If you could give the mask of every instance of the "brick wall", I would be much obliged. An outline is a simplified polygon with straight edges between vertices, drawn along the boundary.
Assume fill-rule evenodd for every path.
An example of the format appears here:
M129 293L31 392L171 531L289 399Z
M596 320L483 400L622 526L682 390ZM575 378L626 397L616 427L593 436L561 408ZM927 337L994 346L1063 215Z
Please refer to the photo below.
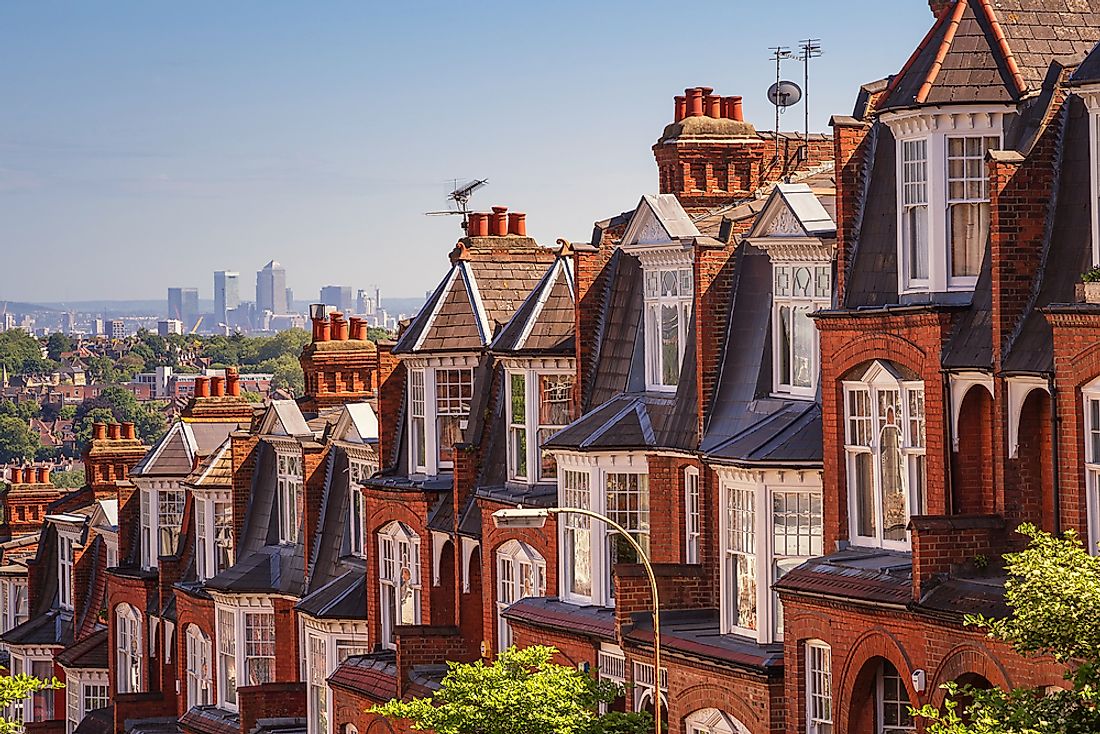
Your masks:
M471 662L480 656L476 642L465 638L456 626L399 626L397 634L397 655L398 697L404 697L410 684L410 674L415 666L428 665L437 665L445 661L464 662Z
M382 469L388 468L393 457L397 454L396 445L401 435L400 419L404 395L405 368L391 352L395 342L383 341L378 343L378 414L379 428L378 445L380 465Z
M306 581L312 566L312 558L316 536L320 528L321 512L324 501L326 473L328 468L329 447L307 442L302 448L303 462L304 490L302 494L303 507L299 509L303 524L302 535L305 557Z
M294 608L295 600L275 597L271 600L274 609L276 654L275 669L275 683L293 683L300 681L300 663L302 659L302 652L299 648L299 628L297 614Z
M244 522L251 494L252 480L257 458L258 436L243 430L230 434L231 443L232 487L232 505L234 530L233 547L240 548L242 544Z
M710 590L702 570L698 565L676 564L653 564L661 611L704 609L709 608L711 600ZM618 627L631 627L638 616L647 617L652 614L653 606L652 587L644 566L640 564L616 564L615 569L615 616Z
M257 720L271 718L305 718L307 709L306 698L306 685L302 683L270 683L258 686L244 686L237 689L241 732L247 734L255 728Z
M837 275L837 303L844 303L847 270L850 256L857 232L855 228L863 183L864 161L870 141L868 135L871 125L853 118L833 117L832 122L835 160L837 247L836 259Z
M953 497L952 508L956 513L967 514L990 513L996 511L994 492L995 482L994 456L1002 452L1004 444L997 445L994 435L994 407L993 398L983 386L975 386L970 388L962 400L958 424L958 449L953 455L952 493Z
M729 318L734 270L733 251L737 243L722 247L713 247L697 241L693 265L695 289L693 309L696 333L696 364L698 391L697 416L699 436L703 435L705 418L713 402L717 389L726 329Z
M192 595L181 591L176 594L177 611L176 648L174 658L176 666L176 677L181 683L177 698L177 711L181 713L187 711L186 668L187 663L186 650L186 634L189 626L195 625L211 640L212 656L215 650L216 630L214 615L214 605L211 598ZM212 700L218 700L217 675L211 675L211 690Z
M736 718L751 732L763 734L779 734L784 731L784 712L786 705L781 667L769 675L709 665L705 663L682 661L667 655L662 660L662 666L668 669L668 734L688 734L685 720L694 713L709 708L718 709ZM640 661L652 664L652 657L636 656Z
M432 576L432 556L431 535L426 526L429 509L436 498L434 494L414 492L392 492L369 488L364 489L365 512L368 519L368 552L372 560L367 565L367 616L370 626L370 639L378 642L381 638L381 613L379 591L378 535L380 530L393 521L402 522L418 535L420 542L421 620L432 620L431 592L430 587Z
M1002 554L1011 548L1005 521L1002 517L994 515L919 516L912 518L911 526L913 569L913 599L917 600L938 583L941 576L964 569L973 572L982 568L981 556L995 570L1000 564Z
M604 293L610 277L608 265L617 239L622 235L622 231L607 231L597 246L578 245L574 252L575 309L575 334L598 334L600 314ZM593 406L589 405L589 396L594 379L596 339L579 338L574 340L578 390L575 391L575 399L579 403L575 414L580 415Z

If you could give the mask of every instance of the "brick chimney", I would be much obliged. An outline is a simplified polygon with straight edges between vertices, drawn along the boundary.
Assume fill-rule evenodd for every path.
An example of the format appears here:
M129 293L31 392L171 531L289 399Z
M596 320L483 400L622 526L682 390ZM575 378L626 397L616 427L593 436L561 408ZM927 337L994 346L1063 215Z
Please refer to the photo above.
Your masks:
M948 9L955 5L956 0L929 0L929 5L932 12L935 17L938 18Z
M116 482L127 480L133 467L137 465L145 455L148 448L134 435L132 425L128 423L126 429L122 424L113 423L106 425L94 423L92 438L84 454L86 483L91 486L97 499L110 499L117 498Z
M250 421L254 413L252 405L241 395L238 369L230 367L226 369L225 376L205 376L196 378L196 386L194 395L180 414L185 422L239 422ZM126 429L124 425L122 437L126 437Z
M378 364L378 351L374 343L368 340L366 321L353 317L349 323L341 312L334 312L325 317L325 306L316 304L310 307L314 325L312 342L303 349L300 359L305 379L305 393L301 408L310 413L322 408L372 400L376 395Z

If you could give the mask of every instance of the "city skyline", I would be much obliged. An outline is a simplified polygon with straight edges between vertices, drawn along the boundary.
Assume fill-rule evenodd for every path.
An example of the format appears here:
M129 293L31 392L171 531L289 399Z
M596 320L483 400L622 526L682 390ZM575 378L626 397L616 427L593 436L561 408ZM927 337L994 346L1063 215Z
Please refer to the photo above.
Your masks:
M309 9L244 2L229 7L200 2L177 8L121 2L104 9L9 3L0 16L10 34L3 74L13 113L0 120L0 234L7 266L27 275L0 288L0 299L31 302L114 298L161 299L166 285L209 287L211 270L223 268L247 274L274 257L286 266L298 293L314 293L329 282L372 283L384 272L390 294L419 297L430 285L424 272L407 264L446 254L460 234L455 217L424 217L424 212L443 209L455 178L488 178L491 184L473 197L478 210L499 204L527 213L529 231L542 243L588 239L593 221L620 213L658 186L649 149L671 118L667 99L687 86L702 84L745 97L745 116L763 130L775 125L765 94L776 73L767 47L819 36L826 53L812 68L811 125L824 131L832 114L850 114L858 85L896 73L926 28L927 7L921 2L899 6L883 19L878 2L856 0L841 13L811 13L816 3L794 2L779 29L769 9L706 2L695 10L727 28L721 42L698 37L689 54L652 53L667 45L666 30L645 8L618 2L518 8L496 2L461 10L434 2L419 11L339 2ZM889 21L901 30L898 44L867 44L864 39ZM802 107L783 117L784 130L802 129ZM45 251L66 264L47 270L35 261ZM801 83L802 68L792 60L782 72Z

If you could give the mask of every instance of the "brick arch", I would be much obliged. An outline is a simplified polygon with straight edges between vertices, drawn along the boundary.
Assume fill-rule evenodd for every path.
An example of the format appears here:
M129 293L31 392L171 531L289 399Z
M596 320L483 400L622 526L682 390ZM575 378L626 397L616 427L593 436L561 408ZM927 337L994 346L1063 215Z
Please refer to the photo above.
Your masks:
M962 643L951 650L937 669L934 679L929 681L927 692L936 706L941 706L946 694L941 688L945 683L956 680L967 673L979 675L995 686L1007 690L1013 687L1010 674L1004 666L983 646L971 643Z
M421 536L423 542L425 538L424 522L414 509L403 504L393 503L387 503L384 510L373 516L373 521L370 527L371 534L376 535L380 530L394 521L398 521L404 524Z
M369 726L364 734L394 734L394 729L390 722L383 718L379 717L374 720Z
M785 635L797 633L797 640L799 644L809 640L820 640L832 646L831 635L835 630L835 620L821 612L801 610L794 614L785 614L784 630Z
M771 724L767 719L761 720L758 711L752 707L747 697L733 695L730 688L707 682L689 687L670 697L677 709L677 719L682 731L689 716L703 709L718 709L728 714L752 731L766 731Z
M875 332L866 334L849 342L832 356L830 361L836 366L838 374L842 374L863 363L876 360L891 361L905 366L922 376L927 355L913 342L892 334Z
M882 628L875 628L861 635L852 646L841 670L839 687L834 679L834 691L838 694L834 713L836 730L842 732L850 731L850 720L853 704L859 691L866 685L867 675L873 675L875 669L872 664L885 659L895 667L904 681L908 681L912 675L913 664L900 642L894 635ZM920 702L913 700L913 705L920 705Z
M959 397L955 430L954 473L952 485L954 511L963 514L987 514L995 511L994 488L996 484L993 458L997 449L994 436L995 408L993 395L986 384L973 384Z

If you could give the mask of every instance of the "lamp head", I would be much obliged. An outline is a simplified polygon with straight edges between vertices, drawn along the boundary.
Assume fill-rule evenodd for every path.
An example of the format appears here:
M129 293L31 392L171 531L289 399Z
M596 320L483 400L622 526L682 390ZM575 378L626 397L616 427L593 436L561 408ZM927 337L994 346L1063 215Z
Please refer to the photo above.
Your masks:
M543 528L550 513L547 509L529 509L520 507L515 509L502 509L493 513L494 524L498 528Z

